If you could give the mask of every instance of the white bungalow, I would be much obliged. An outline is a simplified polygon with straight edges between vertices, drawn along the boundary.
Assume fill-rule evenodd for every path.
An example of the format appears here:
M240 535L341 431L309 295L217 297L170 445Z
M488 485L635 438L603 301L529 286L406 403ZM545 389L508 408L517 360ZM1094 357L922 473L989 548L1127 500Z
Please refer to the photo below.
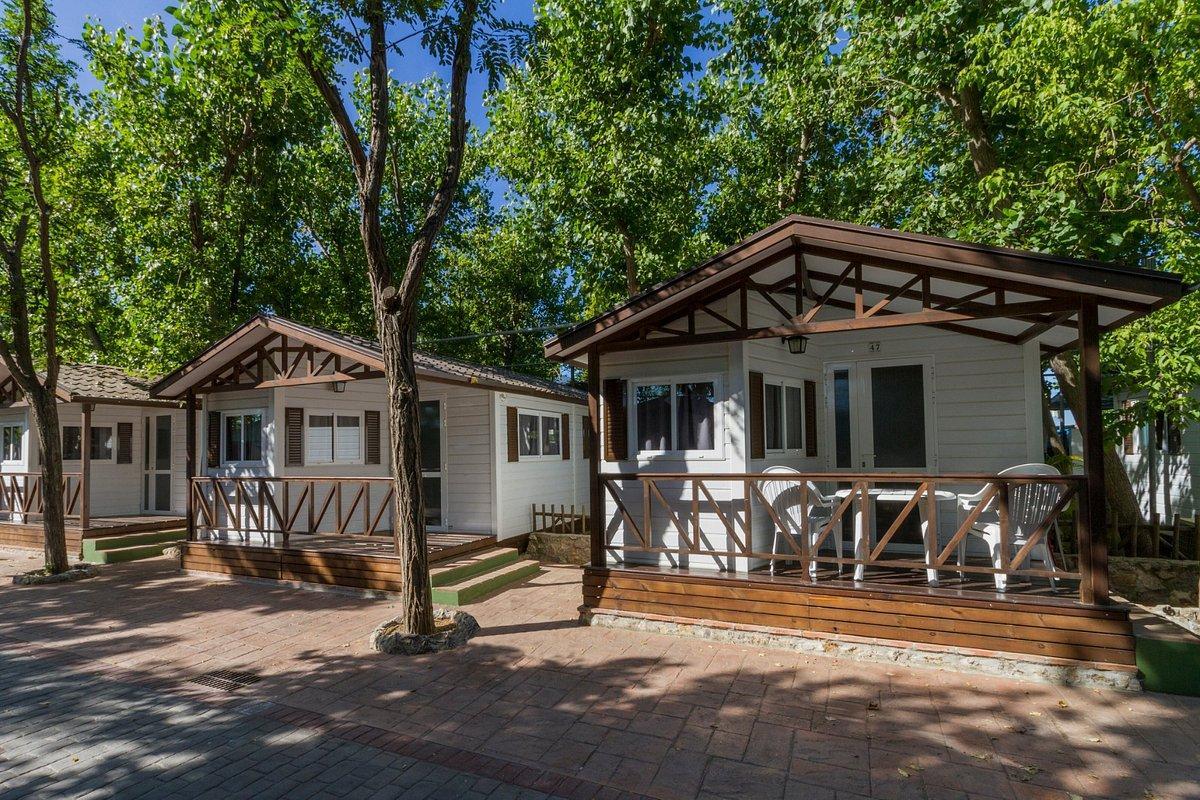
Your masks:
M150 397L149 382L116 367L90 364L63 364L60 369L58 392L63 453L64 485L62 489L66 511L69 549L78 554L82 541L103 537L119 544L118 538L129 534L182 529L186 501L183 411L179 402ZM0 544L41 548L43 541L41 514L43 492L40 455L27 407L11 375L0 365Z
M188 568L228 572L258 551L269 567L244 569L242 574L288 578L277 566L292 553L370 553L375 561L356 560L349 571L399 569L390 562L392 487L381 350L377 342L264 314L255 317L153 386L154 396L186 402L189 432L200 445L189 473L189 540L183 561ZM419 352L415 361L419 380L424 498L432 551L441 559L530 533L534 505L582 511L587 501L584 436L585 394L577 389L499 369ZM307 572L293 580L307 582L345 582ZM395 588L390 577L366 588Z
M676 625L753 626L891 642L934 644L1102 663L1132 672L1132 639L1125 609L1109 603L1104 530L1098 335L1176 299L1185 291L1179 276L802 217L788 217L708 261L547 342L547 356L587 364L595 446L591 493L592 564L585 573L584 601L594 621L641 617ZM1085 397L1084 475L1062 477L1042 462L1040 359L1048 352L1081 346ZM1062 521L1068 559L1053 535Z

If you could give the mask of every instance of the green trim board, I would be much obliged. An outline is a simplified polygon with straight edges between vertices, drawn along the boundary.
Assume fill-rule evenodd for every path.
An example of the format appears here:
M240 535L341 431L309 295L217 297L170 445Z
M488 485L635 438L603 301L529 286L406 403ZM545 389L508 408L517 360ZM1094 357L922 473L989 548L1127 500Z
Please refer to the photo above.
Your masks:
M1179 695L1200 696L1200 638L1173 622L1135 607L1131 614L1136 642L1136 663L1141 675L1145 690Z

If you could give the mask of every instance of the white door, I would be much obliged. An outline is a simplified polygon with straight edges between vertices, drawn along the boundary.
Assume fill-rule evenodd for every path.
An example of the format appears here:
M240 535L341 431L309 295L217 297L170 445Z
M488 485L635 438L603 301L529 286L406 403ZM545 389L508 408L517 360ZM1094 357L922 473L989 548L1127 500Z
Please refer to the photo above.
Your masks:
M144 417L144 453L143 510L150 512L170 512L172 496L172 416L167 414Z
M932 361L911 359L888 359L831 364L826 367L827 416L832 467L838 471L907 473L935 471L937 462L934 429L935 424ZM889 548L899 552L917 553L921 551L920 515L911 513L891 541ZM880 500L874 504L873 515L874 526L879 532L889 528L906 503ZM913 489L911 481L895 485L896 489Z
M447 525L447 518L445 501L446 491L444 476L444 432L443 401L438 399L420 401L421 466L422 470L422 490L425 509L426 528L438 530L444 529Z
M874 471L903 472L935 471L937 462L934 431L933 367L929 361L909 359L892 359L828 364L825 371L827 417L830 443L829 450L832 469L854 472Z

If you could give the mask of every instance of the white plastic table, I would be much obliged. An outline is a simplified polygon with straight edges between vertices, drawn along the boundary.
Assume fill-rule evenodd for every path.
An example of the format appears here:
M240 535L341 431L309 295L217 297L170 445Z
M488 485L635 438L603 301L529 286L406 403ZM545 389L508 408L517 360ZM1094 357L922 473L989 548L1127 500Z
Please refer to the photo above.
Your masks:
M928 585L937 586L939 581L937 569L932 568L933 561L937 553L938 539L937 530L930 530L925 499L917 503L920 516L920 526L924 549L925 563L932 567L926 570ZM864 515L864 503L855 503L854 518L854 545L855 559L860 562L866 561L869 549L871 537ZM867 491L874 505L880 501L906 503L912 500L917 490L900 488L874 488ZM950 491L934 490L937 503L957 501L957 495ZM857 563L854 570L854 579L859 582L865 578L865 564ZM834 495L842 500L858 490L851 488L837 490Z

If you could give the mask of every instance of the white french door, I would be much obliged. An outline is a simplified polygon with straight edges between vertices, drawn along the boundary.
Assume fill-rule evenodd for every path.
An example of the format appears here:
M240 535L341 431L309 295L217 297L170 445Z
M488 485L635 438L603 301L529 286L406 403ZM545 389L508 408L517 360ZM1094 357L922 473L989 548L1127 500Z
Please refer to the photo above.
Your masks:
M830 466L835 470L850 472L934 472L937 466L932 360L922 359L860 360L828 364L825 373ZM899 552L918 553L923 549L919 515L910 515L891 541L890 548ZM876 529L885 530L894 521L906 503L880 500L874 504L872 515ZM905 482L896 489L912 489L911 484Z
M148 512L171 512L172 496L172 418L169 414L144 417L143 456L144 475L143 486L143 509Z
M853 361L827 364L825 370L828 451L832 469L859 472L867 471L918 472L935 470L937 465L932 362L924 359L890 359Z
M420 421L422 491L425 508L425 519L427 528L435 530L445 529L447 525L446 504L446 484L444 472L445 433L444 420L444 402L440 399L421 400L419 409Z

